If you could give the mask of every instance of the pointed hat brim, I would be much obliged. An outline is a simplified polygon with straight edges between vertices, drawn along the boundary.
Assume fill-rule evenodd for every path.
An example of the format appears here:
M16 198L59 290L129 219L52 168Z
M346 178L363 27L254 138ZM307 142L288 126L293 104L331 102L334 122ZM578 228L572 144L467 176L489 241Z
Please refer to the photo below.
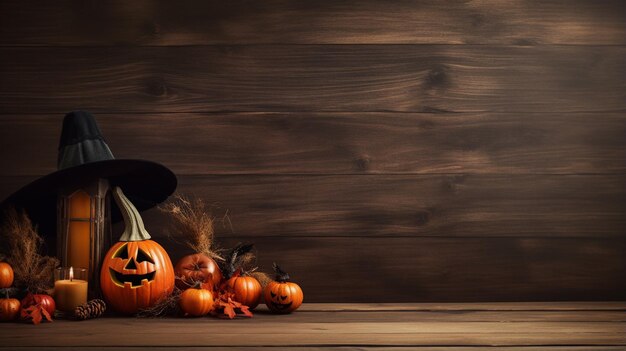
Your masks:
M119 186L139 211L151 208L164 201L175 191L177 184L177 179L173 172L161 164L145 160L113 159L86 163L81 165L60 170L40 178L23 187L4 200L0 205L0 209L11 205L19 209L24 209L33 221L39 228L41 234L46 237L53 235L56 231L56 209L58 190L100 178L108 179L111 186ZM121 218L117 212L113 211L112 216L113 221L117 221Z

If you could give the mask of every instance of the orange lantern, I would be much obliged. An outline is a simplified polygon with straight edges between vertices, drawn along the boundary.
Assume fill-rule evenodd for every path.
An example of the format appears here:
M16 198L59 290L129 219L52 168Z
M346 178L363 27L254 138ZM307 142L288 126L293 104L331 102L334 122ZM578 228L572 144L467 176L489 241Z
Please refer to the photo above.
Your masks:
M96 179L85 185L78 187L74 187L59 190L57 210L57 255L65 267L73 266L87 269L87 277L91 292L98 292L98 275L100 271L100 264L106 251L111 244L109 182L105 179Z

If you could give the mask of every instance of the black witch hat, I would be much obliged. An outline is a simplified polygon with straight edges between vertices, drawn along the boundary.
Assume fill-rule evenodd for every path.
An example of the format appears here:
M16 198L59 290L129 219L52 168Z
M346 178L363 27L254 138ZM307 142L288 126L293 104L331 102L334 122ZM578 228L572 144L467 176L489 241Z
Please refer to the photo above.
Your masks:
M25 186L7 198L0 204L0 208L12 205L19 209L24 209L39 228L43 236L53 236L56 231L56 208L58 189L80 186L82 182L100 178L107 179L111 185L121 187L126 195L140 211L150 208L163 201L174 192L178 182L172 171L160 164L145 160L115 159L104 139L94 118L89 112L75 111L66 115L64 119L58 153L58 171L38 179Z

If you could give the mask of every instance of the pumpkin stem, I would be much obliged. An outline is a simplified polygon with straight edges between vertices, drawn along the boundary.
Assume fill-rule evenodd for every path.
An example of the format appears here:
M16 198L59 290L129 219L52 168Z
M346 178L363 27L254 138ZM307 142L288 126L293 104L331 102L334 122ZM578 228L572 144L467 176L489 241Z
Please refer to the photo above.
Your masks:
M0 289L0 293L6 296L7 299L11 297L9 296L15 295L18 293L18 289L14 287L10 287L8 288L4 288Z
M120 241L142 241L151 239L151 237L144 227L143 221L136 208L124 194L120 187L115 187L113 190L115 200L123 216L125 225L125 229L119 240Z
M276 274L276 276L275 280L282 283L290 280L290 278L289 274L284 271L274 262L273 264L273 268Z

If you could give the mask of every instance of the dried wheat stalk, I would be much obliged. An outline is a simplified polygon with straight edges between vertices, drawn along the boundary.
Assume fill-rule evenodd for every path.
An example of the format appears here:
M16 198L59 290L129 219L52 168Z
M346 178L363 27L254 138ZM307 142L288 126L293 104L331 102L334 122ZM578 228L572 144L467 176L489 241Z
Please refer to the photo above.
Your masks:
M196 198L191 200L181 195L176 195L173 199L158 208L163 212L169 214L172 220L171 227L169 231L170 236L175 240L180 240L195 252L203 253L217 260L222 260L214 241L215 237L214 226L214 219L203 200Z
M51 288L53 284L53 279L54 269L59 265L59 261L55 257L43 256L39 253L44 242L33 225L27 214L23 211L19 211L12 207L5 209L3 221L0 227L0 252L4 254L8 263L13 267L15 281L14 285L19 288L34 293L41 293Z

